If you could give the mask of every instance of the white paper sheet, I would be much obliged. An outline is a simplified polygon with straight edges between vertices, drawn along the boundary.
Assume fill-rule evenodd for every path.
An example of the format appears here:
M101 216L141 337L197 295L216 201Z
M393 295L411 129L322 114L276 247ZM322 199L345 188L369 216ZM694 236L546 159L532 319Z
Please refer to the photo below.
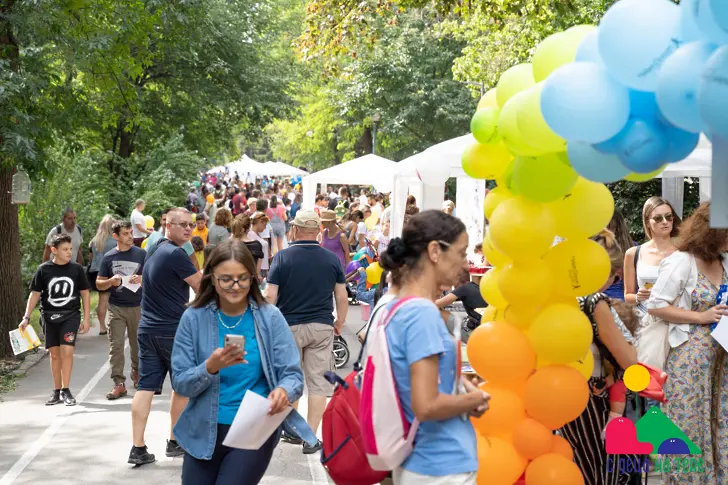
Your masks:
M250 450L258 450L270 437L292 410L290 406L282 412L272 416L267 415L272 404L268 399L248 390L244 396L233 422L224 440L223 445L234 448Z
M726 350L728 351L728 317L722 316L718 324L711 334L714 339Z
M141 284L134 284L130 283L130 278L133 276L129 275L131 276L122 276L122 286L126 287L127 288L133 292L137 292L141 286Z

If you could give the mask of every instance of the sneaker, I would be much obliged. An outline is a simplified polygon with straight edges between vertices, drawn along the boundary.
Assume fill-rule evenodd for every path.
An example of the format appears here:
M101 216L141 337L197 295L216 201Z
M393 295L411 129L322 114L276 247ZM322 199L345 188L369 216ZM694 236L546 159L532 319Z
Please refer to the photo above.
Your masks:
M62 389L60 393L61 397L64 402L66 406L75 406L77 402L76 401L76 400L71 393L72 392L68 389Z
M165 453L167 457L174 457L183 456L185 452L178 443L174 440L167 440L166 453Z
M289 434L284 431L281 436L281 441L291 444L296 445L300 445L304 442L301 439Z
M127 390L124 383L116 383L113 388L110 392L105 395L108 400L114 400L118 399L127 395Z
M138 389L139 378L139 374L137 370L136 369L132 369L130 373L130 377L133 383L135 389Z
M59 391L58 389L53 391L50 397L45 403L45 405L49 406L59 404L63 402L63 400L60 395L60 389Z
M149 453L146 446L140 447L133 446L128 459L128 463L138 466L155 462L155 455Z
M313 446L310 446L304 443L302 452L304 453L302 454L313 454L321 450L323 445L321 441L317 439L317 443Z

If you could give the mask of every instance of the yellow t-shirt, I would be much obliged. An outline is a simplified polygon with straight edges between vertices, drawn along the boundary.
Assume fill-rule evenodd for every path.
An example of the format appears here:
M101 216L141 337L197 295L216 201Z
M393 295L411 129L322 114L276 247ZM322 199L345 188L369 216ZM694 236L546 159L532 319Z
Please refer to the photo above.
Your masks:
M204 227L203 230L199 230L196 226L191 233L191 237L199 236L203 241L204 244L207 245L209 231L207 227Z
M201 271L204 267L204 251L197 251L194 253L197 259L198 265Z

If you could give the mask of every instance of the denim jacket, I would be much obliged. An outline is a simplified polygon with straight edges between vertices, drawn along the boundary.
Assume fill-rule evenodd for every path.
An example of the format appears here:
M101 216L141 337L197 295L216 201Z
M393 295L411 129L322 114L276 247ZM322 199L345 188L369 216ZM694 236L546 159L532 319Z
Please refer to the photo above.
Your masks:
M219 374L211 375L206 368L206 360L219 345L219 337L216 316L217 306L214 301L201 308L188 308L183 314L176 334L172 355L172 382L175 392L190 399L174 428L174 437L186 452L198 459L211 459L217 439L217 423L220 382ZM249 306L253 313L256 334L264 374L270 389L279 387L285 390L291 403L297 401L303 393L303 375L300 366L300 355L287 322L277 307L267 304L260 306L250 297ZM283 423L284 429L292 435L298 436L311 446L318 442L315 434L294 408Z

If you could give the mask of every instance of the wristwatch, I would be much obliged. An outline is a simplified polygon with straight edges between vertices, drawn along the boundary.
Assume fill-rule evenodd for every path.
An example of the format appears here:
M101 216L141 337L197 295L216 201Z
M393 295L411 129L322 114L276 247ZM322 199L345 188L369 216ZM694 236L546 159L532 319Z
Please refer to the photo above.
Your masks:
M24 316L21 321L28 320L29 320L29 317L28 316Z

